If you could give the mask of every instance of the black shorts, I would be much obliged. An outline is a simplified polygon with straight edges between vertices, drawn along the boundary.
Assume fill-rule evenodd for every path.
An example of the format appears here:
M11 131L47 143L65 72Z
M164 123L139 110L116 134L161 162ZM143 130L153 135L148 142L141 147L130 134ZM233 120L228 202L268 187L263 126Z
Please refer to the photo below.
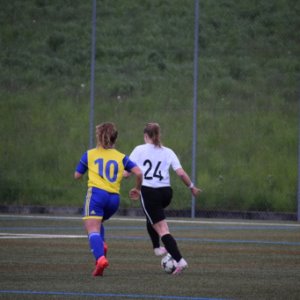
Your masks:
M165 214L164 210L170 203L173 195L173 191L171 187L152 188L150 187L142 186L141 191L141 203L145 214L148 221L152 224L154 224L165 219Z

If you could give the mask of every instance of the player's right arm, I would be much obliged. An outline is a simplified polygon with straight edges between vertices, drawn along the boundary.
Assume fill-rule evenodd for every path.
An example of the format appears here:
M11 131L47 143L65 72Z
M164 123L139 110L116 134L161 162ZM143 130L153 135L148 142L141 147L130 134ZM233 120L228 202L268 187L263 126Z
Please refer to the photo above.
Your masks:
M84 175L88 168L88 164L87 153L86 151L81 158L76 168L76 170L74 174L74 179L79 179Z
M129 195L132 200L137 200L140 198L141 188L143 178L143 174L141 169L137 166L137 164L130 159L126 156L125 155L124 161L125 169L123 175L125 178L129 176L129 174L134 174L136 177L136 186L130 190Z
M143 178L143 174L141 170L138 166L136 166L131 169L131 173L133 173L136 177L136 186L130 190L129 195L130 199L133 200L137 200L140 198L141 192L141 187Z

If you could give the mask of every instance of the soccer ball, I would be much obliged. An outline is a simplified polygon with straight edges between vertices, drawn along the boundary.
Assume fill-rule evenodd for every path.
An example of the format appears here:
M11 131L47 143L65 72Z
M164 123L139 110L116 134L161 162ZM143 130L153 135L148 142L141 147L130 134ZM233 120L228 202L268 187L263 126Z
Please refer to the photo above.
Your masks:
M167 255L162 258L161 262L161 266L164 271L168 274L174 273L173 272L176 268L176 263L175 261L169 253Z

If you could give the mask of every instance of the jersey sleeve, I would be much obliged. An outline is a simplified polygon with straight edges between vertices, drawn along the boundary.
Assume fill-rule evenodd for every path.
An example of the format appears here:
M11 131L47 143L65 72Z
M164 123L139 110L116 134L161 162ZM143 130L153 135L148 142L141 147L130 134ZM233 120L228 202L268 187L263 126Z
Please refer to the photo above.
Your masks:
M138 150L137 149L139 148L135 147L131 153L129 157L132 161L137 161L137 156Z
M79 173L83 174L87 171L88 167L88 159L87 152L85 152L81 158L76 168L76 171Z
M123 161L124 169L129 172L131 171L131 169L137 166L136 163L135 163L131 160L130 160L128 156L125 156L123 159Z
M181 164L176 154L170 149L171 165L173 170L176 171L178 169L182 168Z

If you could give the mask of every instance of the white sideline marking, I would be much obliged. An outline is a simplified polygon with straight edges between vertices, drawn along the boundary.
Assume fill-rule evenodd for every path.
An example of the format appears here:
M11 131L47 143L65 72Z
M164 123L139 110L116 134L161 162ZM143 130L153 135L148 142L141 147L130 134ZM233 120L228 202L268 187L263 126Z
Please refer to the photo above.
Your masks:
M284 223L284 221L280 222L272 222L267 221L253 222L252 220L246 221L232 221L228 220L216 221L216 219L210 221L202 220L197 220L175 219L171 219L167 218L168 223L194 224L200 224L223 225L237 225L260 226L269 226L292 227L300 227L300 223L289 221L288 223ZM64 220L82 220L82 217L58 216L31 215L14 215L0 214L0 218L12 218L19 219L23 218L36 219L43 219ZM141 222L145 222L145 218L139 218L131 217L133 218L123 217L113 217L109 220L114 221L120 221Z
M23 234L5 233L0 233L0 239L24 239L29 238L27 239L32 239L36 238L39 239L43 238L44 239L61 238L66 239L66 238L70 239L79 238L87 238L87 236L85 235L62 235L44 234Z
M250 222L238 221L215 221L191 220L183 220L167 219L168 224L169 223L173 223L192 224L206 224L217 225L215 224L222 225L239 225L260 226L279 226L296 227L300 227L300 223L272 223L256 222L248 221ZM145 219L141 219L137 220L138 219L122 218L112 218L112 220L125 221L135 221L133 220L141 221L145 222Z

